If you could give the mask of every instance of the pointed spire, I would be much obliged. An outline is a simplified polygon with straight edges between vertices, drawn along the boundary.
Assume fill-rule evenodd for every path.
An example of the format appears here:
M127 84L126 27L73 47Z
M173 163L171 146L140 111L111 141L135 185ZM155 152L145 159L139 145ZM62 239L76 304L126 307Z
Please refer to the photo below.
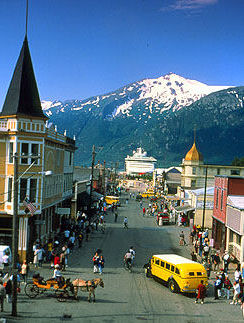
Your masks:
M34 117L39 117L44 119L48 119L43 113L39 96L30 54L28 43L27 36L25 36L24 42L15 68L5 100L2 111L0 116L5 116L22 115Z

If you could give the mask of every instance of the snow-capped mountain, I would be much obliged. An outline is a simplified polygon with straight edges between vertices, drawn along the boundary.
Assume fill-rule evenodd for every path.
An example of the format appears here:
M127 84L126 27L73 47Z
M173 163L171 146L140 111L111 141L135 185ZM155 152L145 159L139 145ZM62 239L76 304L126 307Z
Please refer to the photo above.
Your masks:
M203 83L193 80L187 79L175 74L171 73L155 79L146 79L130 84L110 93L89 98L85 100L75 100L62 102L60 101L42 101L43 109L48 116L62 112L83 110L85 112L90 112L102 116L107 119L112 119L121 116L131 117L135 119L142 120L150 119L152 115L159 115L169 110L175 111L189 105L203 97L213 92L219 91L228 88L228 86L209 86Z

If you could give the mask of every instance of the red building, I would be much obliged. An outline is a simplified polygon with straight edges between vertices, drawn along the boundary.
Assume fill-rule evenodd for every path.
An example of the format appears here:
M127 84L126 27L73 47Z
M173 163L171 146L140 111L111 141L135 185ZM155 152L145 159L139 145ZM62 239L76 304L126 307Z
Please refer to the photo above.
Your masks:
M228 195L244 195L244 177L232 176L226 176L220 175L215 177L214 203L213 214L213 219L212 236L214 240L215 248L218 249L225 249L226 241L226 215L227 199Z

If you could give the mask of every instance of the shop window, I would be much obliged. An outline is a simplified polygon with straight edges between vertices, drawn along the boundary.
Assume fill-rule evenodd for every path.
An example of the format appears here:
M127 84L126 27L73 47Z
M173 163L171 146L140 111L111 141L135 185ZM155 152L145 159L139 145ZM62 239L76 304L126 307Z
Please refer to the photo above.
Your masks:
M231 171L231 175L238 175L239 177L240 174L240 170L238 169L232 169Z

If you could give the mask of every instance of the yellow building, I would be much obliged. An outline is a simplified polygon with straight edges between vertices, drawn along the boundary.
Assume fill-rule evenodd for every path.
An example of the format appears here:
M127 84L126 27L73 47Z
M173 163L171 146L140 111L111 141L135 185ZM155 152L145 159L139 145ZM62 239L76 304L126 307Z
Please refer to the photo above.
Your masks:
M29 50L27 36L24 41L12 78L0 116L0 233L1 243L11 244L12 232L13 200L14 154L18 153L18 199L19 253L22 259L28 256L27 251L32 249L33 240L40 239L43 243L60 225L60 215L56 207L66 208L68 213L69 202L72 196L73 168L75 141L57 132L57 129L48 126L46 117L43 113ZM22 202L27 197L37 209L32 217ZM49 170L50 176L43 175Z
M210 187L214 185L214 176L219 175L234 176L232 175L244 176L244 167L235 166L213 165L206 165L203 160L203 156L198 150L196 146L195 139L193 145L187 153L180 166L182 167L181 180L181 188L185 190L189 190L201 188L205 187L206 168L207 170L207 181L206 185Z

